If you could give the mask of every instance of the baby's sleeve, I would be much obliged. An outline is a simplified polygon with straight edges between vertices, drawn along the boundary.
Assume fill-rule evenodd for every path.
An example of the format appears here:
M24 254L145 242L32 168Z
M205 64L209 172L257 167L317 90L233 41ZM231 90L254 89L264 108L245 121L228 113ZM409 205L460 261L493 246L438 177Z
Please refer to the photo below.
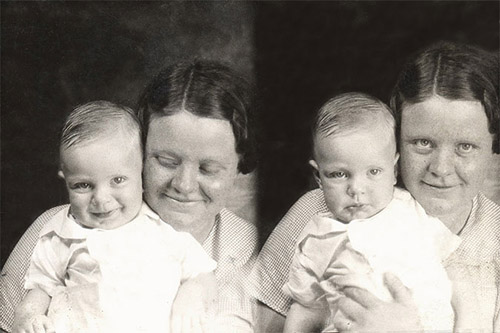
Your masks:
M289 273L288 281L282 288L283 292L299 303L307 307L323 307L325 303L324 295L325 293L320 285L325 271L331 259L331 239L323 237L314 219L306 227L298 239Z
M184 232L179 232L180 236L178 244L183 247L183 257L181 262L182 272L181 278L183 282L187 279L193 278L200 274L214 271L218 264L209 256L198 242L189 234Z
M40 289L47 293L51 298L56 293L56 289L64 286L65 265L63 265L60 257L64 255L64 246L58 238L47 235L40 238L35 247L25 279L24 288L28 290L33 289Z

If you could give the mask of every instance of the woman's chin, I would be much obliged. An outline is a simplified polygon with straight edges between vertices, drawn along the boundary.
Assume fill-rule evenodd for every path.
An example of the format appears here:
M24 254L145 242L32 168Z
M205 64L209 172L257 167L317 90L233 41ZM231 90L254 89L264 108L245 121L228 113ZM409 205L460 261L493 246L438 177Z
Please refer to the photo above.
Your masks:
M205 212L197 210L187 210L167 209L163 209L162 212L158 212L162 220L172 226L175 230L180 231L187 231L199 228L199 226L209 223L214 223L216 214L211 214L206 211Z

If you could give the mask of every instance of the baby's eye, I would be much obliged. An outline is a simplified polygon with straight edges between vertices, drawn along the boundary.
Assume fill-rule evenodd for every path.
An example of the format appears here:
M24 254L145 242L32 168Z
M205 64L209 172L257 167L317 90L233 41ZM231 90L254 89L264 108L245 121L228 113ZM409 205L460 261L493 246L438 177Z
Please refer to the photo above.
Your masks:
M414 144L418 147L421 148L426 148L430 147L431 143L429 140L425 139L416 139L418 140L414 140Z
M467 143L462 143L458 145L458 149L459 153L468 153L472 151L475 147L473 144Z
M71 185L70 186L71 189L79 191L85 191L91 189L91 185L88 183L80 182L82 183L75 183Z
M116 177L112 179L113 183L118 184L119 184L123 183L126 179L125 177L119 176L117 177Z
M379 175L382 171L381 169L372 169L368 172L372 175L375 176Z
M347 178L347 174L345 172L341 171L334 171L328 175L328 178L340 179Z

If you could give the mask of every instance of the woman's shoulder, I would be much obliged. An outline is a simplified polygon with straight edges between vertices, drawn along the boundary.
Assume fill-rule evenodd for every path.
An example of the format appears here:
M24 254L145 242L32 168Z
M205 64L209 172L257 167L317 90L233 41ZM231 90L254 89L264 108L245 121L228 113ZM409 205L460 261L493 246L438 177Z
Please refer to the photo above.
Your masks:
M491 258L497 256L500 245L500 206L496 203L486 197L483 193L480 193L474 198L472 211L465 226L460 235L462 242L458 252L464 258L471 262L476 263L486 258Z
M494 229L494 234L498 237L500 237L500 206L495 202L490 199L480 192L474 199L472 211L469 217L467 224L469 225L469 229L476 229L480 230L485 229L489 229L488 234Z
M477 197L477 201L478 209L479 210L484 214L491 217L499 219L500 217L500 205L489 198L481 192L480 192Z
M323 213L328 211L325 200L323 192L321 189L317 188L309 191L302 195L293 205L288 212L287 215L295 214L299 213L308 214L308 216L311 212L313 216L318 213Z
M26 248L30 249L34 248L35 245L38 240L40 232L47 223L58 213L64 209L68 208L69 204L57 206L47 210L43 213L30 225L21 238L15 248L13 252L22 250Z
M47 224L56 214L69 207L69 203L64 205L57 206L47 210L38 217L27 229L18 243L17 247L18 246L22 248L26 247L30 249L34 248L35 245L39 237L39 235L42 230Z
M274 229L266 241L259 255L259 259L263 265L266 264L272 266L278 265L285 267L286 275L288 271L288 265L292 259L296 244L305 227L309 224L313 216L328 212L324 198L323 193L321 189L314 189L306 193L299 198L289 210Z
M257 230L254 224L253 224L238 216L235 213L225 208L220 211L220 219L223 226L228 232L232 232L232 231L236 232L241 235L257 235Z
M477 231L477 232L482 231L486 236L490 237L494 237L500 245L500 205L490 199L480 192L475 199L473 205L473 211L470 216L468 223L474 228L470 228Z
M323 191L320 189L314 189L303 194L293 205L284 216L270 235L271 242L275 238L280 239L279 243L281 243L283 238L288 239L292 239L292 243L294 244L296 239L301 233L305 227L315 215L329 212L324 199Z
M70 204L63 204L65 205L60 205L47 210L43 213L35 220L33 224L40 223L46 224L44 223L46 223L58 213L64 209L68 208Z
M230 210L224 208L220 213L219 229L218 236L221 241L220 243L227 251L222 252L231 252L250 257L255 254L258 248L258 233L255 225L238 216Z

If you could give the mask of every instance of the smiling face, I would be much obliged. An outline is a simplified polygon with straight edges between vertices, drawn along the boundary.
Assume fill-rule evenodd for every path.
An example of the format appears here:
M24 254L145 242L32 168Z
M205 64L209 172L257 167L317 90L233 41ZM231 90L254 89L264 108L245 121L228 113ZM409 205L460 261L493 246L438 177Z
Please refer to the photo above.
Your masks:
M327 206L335 218L343 222L349 222L355 219L366 219L376 214L388 205L393 196L394 185L396 181L395 172L395 166L398 156L395 151L395 145L393 136L388 137L386 127L380 123L375 122L373 126L324 137L317 137L315 141L315 160L310 163L318 172L320 185L323 190Z
M480 102L474 101L450 100L436 96L422 102L408 105L403 107L401 129L401 173L405 185L410 192L424 208L428 214L441 218L445 223L451 219L464 223L470 213L473 197L477 195L484 181L488 164L492 161L492 145L493 137L488 130L488 121L483 107Z
M61 150L61 175L65 180L69 194L70 206L70 211L78 223L89 228L114 229L131 221L139 212L142 202L142 182L141 178L142 162L142 157L139 138L130 138L128 132L119 131L118 133L97 138L91 141L78 144Z
M150 121L145 151L144 177L145 193L145 198L151 208L157 212L164 221L172 225L176 230L191 232L198 239L205 237L211 229L215 222L215 217L225 205L237 175L238 156L235 149L235 139L229 121L210 118L200 117L184 111L180 111L172 115L154 118Z

